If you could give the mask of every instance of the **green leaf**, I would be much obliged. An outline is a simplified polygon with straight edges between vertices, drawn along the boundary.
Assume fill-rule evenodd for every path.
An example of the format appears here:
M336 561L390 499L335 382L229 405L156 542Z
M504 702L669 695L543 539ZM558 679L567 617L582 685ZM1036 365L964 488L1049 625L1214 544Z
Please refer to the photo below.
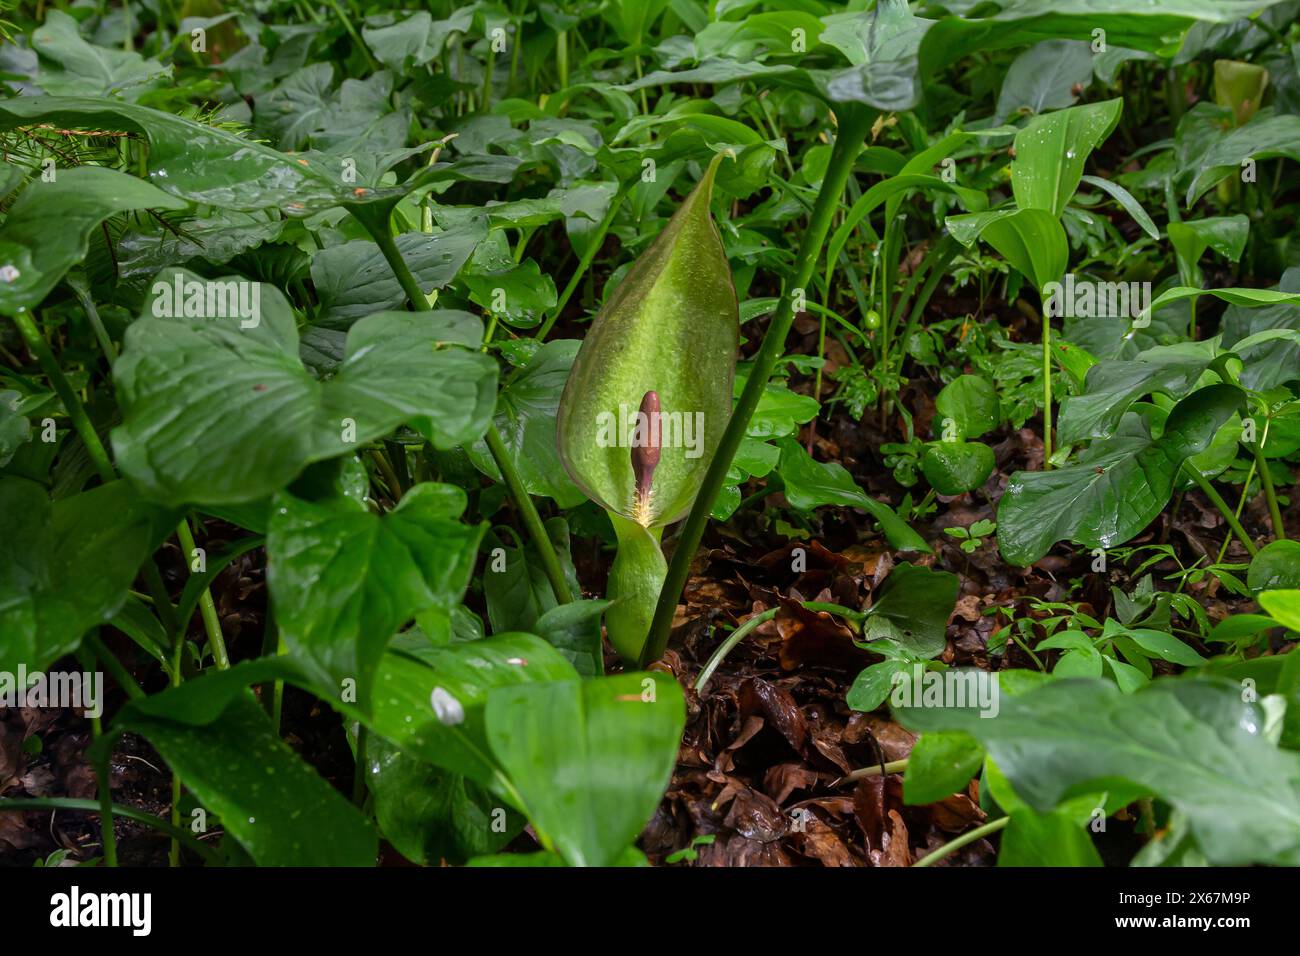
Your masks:
M443 860L458 864L478 855L494 853L504 847L521 832L524 820L500 799L461 775L440 769L408 755L383 738L372 734L365 738L366 784L371 796L376 820L383 837L407 859L424 866L438 866Z
M1300 589L1294 590L1286 590L1268 591L1261 593L1258 597L1261 607L1273 618L1281 624L1291 630L1300 633Z
M553 340L542 345L523 368L509 378L498 396L495 420L496 427L528 492L553 498L561 508L572 508L584 500L584 494L567 475L560 458L557 440L557 414L562 392L580 343L575 340ZM500 482L500 473L484 441L479 441L467 450L477 469Z
M1283 539L1269 543L1252 558L1247 574L1247 583L1252 592L1296 589L1300 588L1300 542Z
M675 764L684 722L684 697L674 679L661 673L631 673L618 676L503 688L489 694L486 715L487 736L493 753L507 772L542 842L574 866L612 865L633 842L658 805Z
M850 709L867 713L874 711L887 699L894 685L896 676L910 666L908 660L889 658L865 668L858 674L846 695L845 702Z
M1104 178L1087 175L1083 175L1080 180L1102 190L1114 198L1143 230L1153 239L1159 239L1159 230L1146 211L1134 197L1124 188L1120 185Z
M1220 321L1224 348L1230 348L1237 352L1244 364L1239 379L1244 386L1261 392L1300 378L1300 343L1283 341L1268 341L1242 347L1240 343L1251 339L1254 335L1276 329L1300 330L1300 310L1292 300L1256 307L1229 305ZM1275 291L1290 294L1300 293L1300 267L1291 267L1285 271ZM1270 443L1275 429L1270 427Z
M995 466L995 457L992 449L980 442L954 441L940 441L931 444L921 460L921 468L927 480L938 494L949 496L958 495L981 487L992 473Z
M1288 114L1257 115L1249 122L1222 135L1206 150L1196 156L1191 179L1185 198L1186 205L1189 209L1208 191L1221 181L1239 172L1247 159L1260 160L1279 157L1300 161L1300 116Z
M14 673L20 664L35 672L77 648L85 631L112 618L121 609L140 566L175 525L175 517L142 501L126 482L116 481L51 503L42 486L22 478L0 478L0 671Z
M1079 680L1056 681L1016 697L1003 696L997 717L982 717L978 708L932 707L895 708L895 716L909 729L923 731L964 731L979 739L1019 795L1040 812L1051 812L1067 795L1108 787L1112 780L1128 781L1158 796L1186 814L1193 834L1208 859L1216 865L1274 864L1295 865L1300 859L1300 755L1279 750L1264 737L1265 715L1258 705L1243 701L1239 685L1231 682L1163 679L1127 696L1107 681Z
M106 219L118 213L133 210L186 208L186 203L124 173L97 166L82 166L68 169L57 169L52 183L34 178L11 206L0 232L0 312L9 313L38 306L71 267L85 257L90 234Z
M1116 128L1124 101L1117 99L1068 108L1034 118L1014 137L1015 158L1011 167L1012 188L1017 205L1022 210L1033 209L1044 210L1058 220L1078 187L1088 155Z
M400 198L436 183L468 180L510 182L520 160L499 156L468 157L455 163L440 163L428 166L400 186L377 188L377 184L345 183L338 159L314 156L288 155L230 132L147 107L87 97L25 96L0 101L0 129L48 123L71 129L86 128L135 132L149 139L148 165L150 180L164 192L198 203L247 213L277 208L289 217L304 217L330 207L343 206L358 212L374 206L385 218Z
M1230 261L1235 262L1240 260L1249 232L1249 221L1246 216L1239 214L1233 216L1213 217L1192 221L1172 222L1167 225L1168 236L1187 271L1183 276L1184 282L1199 274L1196 265L1205 251L1211 249Z
M1209 448L1219 428L1240 409L1242 394L1235 386L1218 385L1200 389L1177 404L1166 421L1164 435L1153 440L1148 424L1136 413L1127 413L1112 438L1095 441L1073 464L1048 472L1014 472L998 507L997 532L1001 556L1014 565L1028 565L1044 556L1055 542L1063 539L1092 548L1106 548L1123 543L1139 533L1161 511L1169 499L1184 460Z
M389 264L375 243L367 240L355 240L318 251L312 259L311 272L313 286L321 306L321 318L314 324L345 331L354 321L376 312L404 308L406 297ZM406 233L395 237L395 244L422 291L427 293L444 287L452 281L486 234L486 229L468 225L436 234Z
M374 866L378 849L376 834L364 817L340 794L308 767L277 735L261 706L244 690L227 705L216 720L200 725L153 716L129 704L114 722L113 729L144 735L205 807L220 818L221 827L244 848L257 864L265 866Z
M1211 341L1156 347L1147 350L1131 361L1105 361L1092 366L1087 372L1083 394L1063 399L1058 426L1058 437L1062 445L1073 444L1091 438L1103 438L1111 435L1134 402L1149 394L1158 392L1180 400L1192 390L1216 357Z
M985 8L993 13L980 17L957 16L943 18L929 31L919 51L921 76L938 76L945 66L973 53L1018 47L1055 37L1092 42L1098 29L1104 31L1106 46L1145 51L1165 51L1173 39L1197 22L1228 23L1257 13L1261 5L1255 0L1193 0L1136 6L1129 0L1019 0L1015 4Z
M1088 43L1072 40L1046 40L1036 44L1016 57L1008 70L998 97L994 120L1001 122L1020 112L1038 114L1071 106L1077 100L1076 85L1087 86L1093 77L1093 54Z
M534 633L543 614L557 606L557 601L534 544L530 541L521 548L491 548L483 579L484 593L487 603L489 619L494 633L516 630ZM570 555L569 528L564 518L556 517L546 521L546 530L560 561L573 594L582 593Z
M497 314L502 321L516 328L526 329L535 327L541 323L546 312L556 306L557 298L555 286L549 275L543 275L535 260L529 259L502 272L483 274L469 273L462 278L470 292L470 299L489 312Z
M946 648L946 626L955 606L959 589L959 580L953 573L901 562L890 573L866 615L868 619L881 618L891 623L894 639L914 657L925 659L938 656Z
M994 386L987 380L976 375L962 374L943 388L935 399L936 421L939 434L947 440L944 428L949 420L956 426L956 437L962 439L976 439L997 427L1001 417L999 400Z
M341 688L347 679L355 680L358 700L365 700L383 651L400 626L420 613L437 610L449 616L468 585L485 525L473 527L459 521L467 501L464 492L456 486L424 482L409 490L394 510L380 517L352 501L306 502L285 491L275 498L267 540L268 582L282 636L291 653L322 685Z
M36 85L47 94L135 99L166 81L173 69L154 59L146 59L137 52L93 45L82 39L76 19L61 11L52 9L45 14L45 23L32 32L31 47L38 54L41 64Z
M443 449L480 437L486 429L495 397L496 364L488 357L448 343L465 338L458 330L468 321L477 335L477 321L460 313L377 313L355 323L348 334L344 359L333 378L320 383L301 364L293 312L279 290L260 284L260 313L254 320L237 317L157 317L175 298L174 285L185 280L187 289L212 289L235 279L206 284L180 271L155 282L152 302L126 332L123 352L114 369L124 422L112 434L117 461L125 474L151 498L170 503L232 504L253 501L280 490L309 463L347 454L406 423Z
M1102 867L1103 863L1089 835L1089 830L1069 814L1058 811L1039 813L1026 807L1010 811L1011 820L1002 836L998 858L998 867Z
M984 761L984 751L975 738L963 732L923 733L910 752L907 769L904 776L904 801L910 805L922 805L936 802L965 789L970 780L978 774Z
M602 615L611 605L612 601L590 600L577 600L550 608L538 618L534 626L536 633L560 651L583 677L600 676L603 672L602 635L600 621Z
M1068 263L1068 246L1064 230L1057 218L1051 212L1035 208L1005 208L949 217L945 221L953 237L968 247L981 237L1040 290L1050 282L1058 281L1064 273Z
M795 440L787 438L777 442L781 452L779 473L784 482L784 495L795 510L809 511L826 504L852 507L867 511L880 523L882 531L892 547L897 550L930 553L930 546L892 508L866 495L838 462L818 463Z
M20 410L22 403L22 394L15 390L0 390L0 468L8 464L20 446L30 439L30 421Z

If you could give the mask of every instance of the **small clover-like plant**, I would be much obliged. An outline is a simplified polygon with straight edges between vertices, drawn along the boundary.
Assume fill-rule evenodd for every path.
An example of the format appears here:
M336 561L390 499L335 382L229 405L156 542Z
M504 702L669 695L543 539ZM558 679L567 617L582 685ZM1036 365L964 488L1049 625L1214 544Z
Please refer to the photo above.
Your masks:
M950 527L943 529L946 534L959 540L962 551L968 554L975 552L984 542L984 538L996 531L996 523L988 519L980 519L968 527Z
M716 155L700 181L649 248L636 261L596 317L576 357L559 405L557 435L561 460L573 481L609 514L618 538L618 552L610 571L608 597L616 601L606 616L611 643L626 660L635 662L644 643L667 568L660 544L663 527L685 516L697 494L731 412L733 380L739 339L738 303L729 265L709 207L715 173L724 153Z

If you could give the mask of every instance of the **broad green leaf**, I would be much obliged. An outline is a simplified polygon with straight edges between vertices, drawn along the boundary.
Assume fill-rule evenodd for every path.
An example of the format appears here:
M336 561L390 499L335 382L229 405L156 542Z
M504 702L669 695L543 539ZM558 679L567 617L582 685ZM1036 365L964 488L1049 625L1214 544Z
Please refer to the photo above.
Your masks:
M983 443L963 441L938 441L930 445L921 460L921 468L927 480L937 494L949 496L959 495L981 487L992 473L995 466L995 457L992 449Z
M1242 347L1239 343L1258 333L1274 329L1300 330L1300 309L1291 301L1256 307L1230 305L1224 312L1221 323L1223 346L1237 352L1244 363L1239 379L1245 387L1260 391L1271 389L1300 377L1300 343L1281 341L1263 342L1257 345ZM1275 291L1283 293L1300 293L1300 267L1291 267L1284 272ZM1270 443L1275 429L1270 426Z
M1208 149L1196 156L1191 179L1185 198L1186 205L1189 209L1210 189L1226 178L1240 173L1243 162L1281 157L1300 161L1300 116L1285 114L1258 115L1249 122L1220 136Z
M1090 837L1088 827L1081 824L1068 813L1057 811L1039 813L1027 807L1010 811L1011 820L1001 838L998 857L998 867L1101 867L1103 863Z
M791 507L801 511L811 511L824 504L852 507L867 511L880 523L882 531L892 547L900 551L931 552L930 548L922 537L916 532L887 505L872 498L862 491L844 467L837 462L820 463L811 458L799 443L787 437L777 443L782 453L778 470L784 484L784 494Z
M1008 70L998 96L995 118L999 123L1020 112L1038 114L1071 106L1077 100L1076 85L1087 86L1093 75L1093 53L1088 44L1074 40L1046 40L1036 44L1016 57Z
M126 482L116 481L51 503L44 488L24 478L0 477L0 671L15 673L20 664L35 672L78 648L85 631L112 618L121 609L140 566L174 526L174 516L142 501Z
M1300 588L1300 542L1283 539L1272 542L1260 550L1251 561L1247 574L1247 584L1253 592L1295 589Z
M519 547L490 546L483 577L483 585L490 623L494 632L519 631L534 633L539 619L558 604L534 543L530 541ZM562 516L546 521L546 530L559 559L572 592L576 595L582 593L571 560L568 524Z
M1149 426L1137 413L1128 412L1111 438L1095 441L1074 463L1051 471L1014 473L998 506L997 534L1001 556L1014 565L1029 565L1047 553L1055 542L1066 539L1089 548L1106 548L1123 543L1139 533L1161 511L1171 496L1183 461L1209 447L1220 427L1240 408L1243 394L1234 386L1218 385L1200 389L1177 404L1166 421L1164 435L1153 440Z
M574 866L611 866L637 837L659 803L675 764L684 720L684 697L672 677L659 673L630 673L609 677L498 688L487 697L486 728L491 750L510 778L542 842Z
M946 646L946 626L955 606L959 589L959 580L953 573L901 562L890 573L866 614L867 619L881 618L890 622L894 639L915 658L933 658L942 653Z
M309 463L356 452L357 447L408 423L441 449L472 440L485 432L495 397L496 364L489 358L452 344L464 337L450 334L439 313L382 312L356 322L348 333L345 356L333 377L321 383L301 363L293 312L280 292L267 284L260 284L260 311L256 317L158 317L181 281L187 290L236 289L239 279L204 282L179 271L161 277L141 318L128 327L121 357L113 368L124 421L112 434L117 460L124 473L151 498L170 503L232 504L254 501L280 490ZM476 320L455 312L452 326Z
M1238 214L1233 216L1211 217L1193 221L1170 222L1167 227L1168 236L1177 254L1180 279L1186 285L1199 287L1201 283L1201 274L1198 263L1204 252L1209 248L1232 262L1239 261L1245 246L1249 230L1249 221L1246 216Z
M1014 137L1015 158L1011 167L1012 187L1017 206L1023 210L1032 209L1045 210L1055 218L1059 218L1078 187L1088 155L1113 131L1118 122L1123 102L1121 98L1069 108L1035 117Z
M941 390L935 399L936 419L933 427L937 436L948 441L947 426L950 421L957 428L954 437L958 439L975 439L996 428L1001 418L999 400L994 386L986 379L975 375L963 374L954 379Z
M895 717L910 729L922 731L965 731L978 739L1021 797L1039 812L1050 812L1068 795L1111 785L1111 781L1127 781L1151 792L1186 814L1198 844L1214 865L1276 864L1293 865L1300 861L1300 755L1278 749L1263 736L1264 714L1260 706L1243 701L1239 685L1224 681L1163 679L1127 696L1108 681L1076 680L1056 681L1022 695L1002 697L997 717L983 717L977 708L935 707L895 708Z
M27 417L21 412L22 396L20 392L6 389L0 391L0 468L8 464L20 446L30 439L30 423Z
M145 93L163 84L172 72L172 67L164 65L155 59L146 59L134 51L94 45L82 39L76 19L61 11L52 9L46 13L44 24L33 31L30 46L37 53L41 64L35 85L50 95L92 96L135 100Z
M543 613L536 621L535 632L559 651L583 677L601 676L604 672L602 644L601 617L613 602L605 600L576 600L566 604L558 605Z
M557 301L556 289L550 275L543 275L535 261L530 259L501 272L485 274L469 273L462 278L470 292L470 299L490 313L495 313L503 322L516 328L527 329L540 325L546 312L554 307Z
M889 658L864 668L857 676L845 696L845 703L850 709L867 713L874 711L884 703L893 688L898 675L911 666L909 662L900 658Z
M71 267L85 257L89 235L107 218L128 210L185 208L186 203L129 175L98 166L81 166L68 169L56 169L54 182L34 178L11 206L0 234L0 312L9 313L38 306Z
M311 272L313 286L321 306L321 317L315 324L345 330L355 321L371 313L404 308L406 296L376 243L366 240L354 240L316 252L312 259ZM397 248L422 290L427 293L444 287L452 281L486 234L486 230L473 224L435 234L407 233L394 238Z
M149 140L148 169L151 182L166 193L194 202L237 211L258 212L274 207L290 217L305 217L326 208L343 206L358 213L375 206L385 219L398 200L414 191L440 183L467 180L509 182L520 161L503 156L485 156L429 166L398 187L345 182L339 161L331 158L288 155L232 133L164 112L132 104L82 97L18 97L0 101L0 129L54 122L65 129L89 128L140 133Z
M561 395L579 346L576 340L553 340L542 345L523 368L508 378L498 397L495 424L528 493L554 498L561 508L574 507L586 497L567 475L559 456L556 419ZM470 458L479 470L499 481L500 473L483 440L468 449Z
M1042 40L1061 38L1093 42L1097 37L1095 31L1102 30L1107 48L1119 47L1142 51L1163 52L1179 39L1178 35L1197 22L1227 23L1251 16L1270 3L1258 0L1164 0L1144 6L1132 4L1131 0L1020 0L1013 4L987 8L988 15L981 17L945 17L929 31L919 51L921 75L937 76L943 67L975 52L1021 47Z
M945 222L950 232L957 241L968 247L982 237L1040 290L1050 282L1059 281L1067 268L1069 251L1064 229L1053 214L1042 209L1032 208L1004 208L946 218Z
M442 862L463 863L472 857L499 851L519 834L525 821L499 798L459 774L443 770L408 755L382 737L371 735L365 737L366 785L372 797L376 822L384 838L408 860L424 866L437 866Z
M1258 598L1262 608L1272 617L1281 624L1291 630L1300 633L1300 590L1289 590L1266 591L1260 594Z
M1098 363L1088 370L1083 394L1066 397L1062 403L1057 435L1062 445L1073 444L1089 438L1101 438L1111 435L1133 403L1152 393L1166 394L1176 399L1182 398L1192 390L1216 357L1212 343L1206 342L1153 348L1141 353L1134 361L1110 361Z
M975 738L963 732L933 732L922 734L911 751L904 777L904 801L911 805L922 805L936 802L964 789L973 777L979 774L984 758L984 751Z
M149 715L128 704L113 723L114 730L144 735L193 794L220 819L221 826L261 866L374 866L378 850L377 837L369 823L341 794L323 780L280 740L261 706L246 692L242 692L221 711L218 720L198 725Z
M422 612L439 611L448 616L468 585L485 526L468 526L459 520L467 502L463 491L452 485L422 482L407 492L396 508L382 517L351 501L306 502L285 491L275 498L267 537L268 581L281 635L290 652L321 685L342 687L348 679L354 680L359 700L365 700L375 670L389 640L404 623Z

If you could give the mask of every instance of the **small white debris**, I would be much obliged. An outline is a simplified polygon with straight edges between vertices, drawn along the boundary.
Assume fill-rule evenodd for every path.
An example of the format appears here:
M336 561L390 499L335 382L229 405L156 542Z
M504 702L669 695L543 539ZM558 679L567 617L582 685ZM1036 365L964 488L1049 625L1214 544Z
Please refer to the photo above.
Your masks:
M431 706L439 721L446 726L454 726L462 723L465 718L464 708L456 698L442 687L435 687L431 695Z

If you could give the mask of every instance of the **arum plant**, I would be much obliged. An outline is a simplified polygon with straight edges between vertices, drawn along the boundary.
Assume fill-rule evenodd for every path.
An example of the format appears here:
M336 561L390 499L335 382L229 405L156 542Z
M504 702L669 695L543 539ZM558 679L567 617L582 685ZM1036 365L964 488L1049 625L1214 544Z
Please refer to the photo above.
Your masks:
M663 527L682 518L695 500L731 412L732 385L739 339L738 301L725 252L709 208L716 172L724 154L719 153L661 234L637 260L596 317L574 361L558 408L557 435L560 458L573 481L609 515L618 539L618 551L610 571L608 596L615 601L606 615L611 644L630 664L639 660L668 567L660 546Z

